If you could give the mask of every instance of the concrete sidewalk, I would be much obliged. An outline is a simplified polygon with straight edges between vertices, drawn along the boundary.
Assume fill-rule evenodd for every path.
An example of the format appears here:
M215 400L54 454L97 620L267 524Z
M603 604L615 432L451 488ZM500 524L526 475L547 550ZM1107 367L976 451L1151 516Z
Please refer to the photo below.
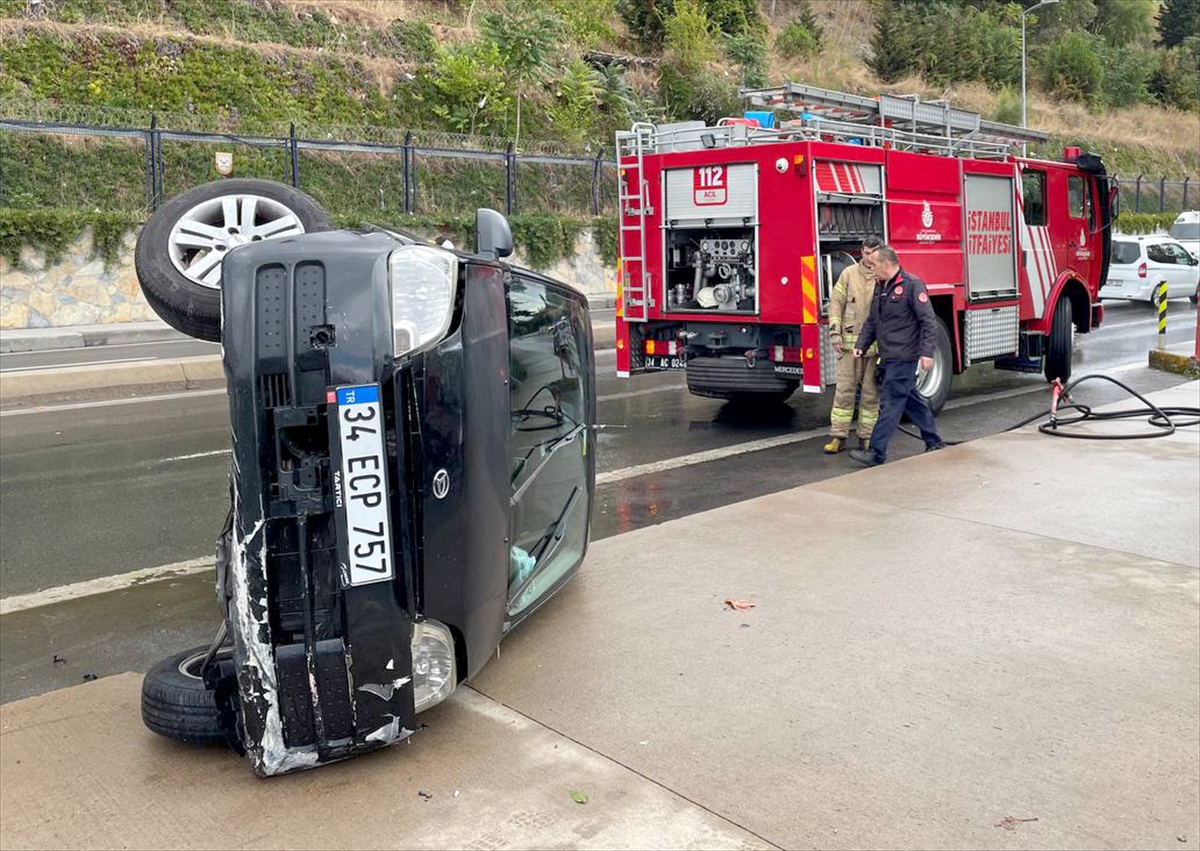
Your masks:
M463 847L1198 848L1200 821L1200 429L1160 439L1121 442L1053 439L1028 428L610 538L594 545L579 578L511 637L473 686L429 713L413 743L301 776L258 782L234 756L172 746L139 727L136 677L116 677L0 707L0 847ZM1150 395L1160 405L1200 405L1200 382ZM732 612L726 598L750 599L755 608ZM1144 424L1108 423L1102 429L1145 429ZM572 803L570 789L588 793L588 804Z

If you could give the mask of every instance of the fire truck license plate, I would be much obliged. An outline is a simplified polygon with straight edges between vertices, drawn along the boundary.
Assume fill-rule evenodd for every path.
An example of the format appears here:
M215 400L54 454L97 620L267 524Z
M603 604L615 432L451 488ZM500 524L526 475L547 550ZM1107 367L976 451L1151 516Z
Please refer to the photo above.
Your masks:
M645 361L645 368L655 370L681 370L686 368L686 358L677 356L646 356Z
M340 532L339 562L342 566L343 581L351 587L392 579L394 570L385 456L383 444L384 421L378 384L338 387L335 391L337 446L341 456L334 472L334 497Z

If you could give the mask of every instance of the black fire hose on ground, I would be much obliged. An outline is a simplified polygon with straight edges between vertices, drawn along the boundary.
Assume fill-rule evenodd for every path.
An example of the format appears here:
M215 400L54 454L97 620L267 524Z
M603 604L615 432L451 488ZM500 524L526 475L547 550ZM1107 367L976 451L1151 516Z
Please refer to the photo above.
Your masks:
M1038 431L1049 436L1096 440L1124 440L1158 438L1168 436L1183 428L1200 425L1200 407L1180 406L1161 408L1121 381L1103 374L1088 374L1064 386L1059 381L1052 384L1053 397L1050 408L1004 430L1012 431L1044 418L1050 418L1038 426ZM1071 400L1070 392L1088 380L1104 380L1116 385L1141 401L1144 407L1097 413L1090 406ZM1137 418L1146 417L1151 430L1128 434L1093 434L1071 431L1069 427L1090 421L1099 422ZM902 432L917 439L921 436L901 426ZM1077 415L1061 417L1063 411L1076 411ZM946 445L957 445L962 442L946 441Z

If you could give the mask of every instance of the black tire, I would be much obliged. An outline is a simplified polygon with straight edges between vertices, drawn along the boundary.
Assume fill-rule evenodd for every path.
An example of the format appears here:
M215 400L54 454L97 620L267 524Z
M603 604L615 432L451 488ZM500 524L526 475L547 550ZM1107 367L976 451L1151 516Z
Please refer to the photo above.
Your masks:
M207 183L177 195L150 217L139 235L135 250L135 270L146 300L158 315L171 326L191 336L215 342L220 341L220 319L221 299L219 287L202 284L184 275L176 266L170 254L171 235L176 224L190 211L203 202L234 195L253 195L268 199L292 212L306 233L329 230L332 226L330 219L319 203L308 195L284 184L272 181L253 179L229 179Z
M755 404L773 403L778 404L790 397L798 387L797 380L781 378L775 374L773 363L758 359L750 369L745 357L696 357L688 360L686 372L689 392L698 396L734 401L744 404L751 401Z
M938 316L935 339L934 368L928 373L918 376L918 391L925 399L931 411L936 414L940 411L947 401L954 372L955 359L949 332L943 320Z
M143 721L150 730L169 739L186 743L207 745L230 744L230 735L223 725L215 694L206 688L198 670L209 648L202 646L172 656L160 662L148 671L143 680L141 708Z
M1046 340L1046 349L1043 360L1043 371L1048 382L1058 379L1064 382L1069 380L1072 369L1073 320L1071 303L1068 297L1062 295L1057 302L1051 324L1050 332Z

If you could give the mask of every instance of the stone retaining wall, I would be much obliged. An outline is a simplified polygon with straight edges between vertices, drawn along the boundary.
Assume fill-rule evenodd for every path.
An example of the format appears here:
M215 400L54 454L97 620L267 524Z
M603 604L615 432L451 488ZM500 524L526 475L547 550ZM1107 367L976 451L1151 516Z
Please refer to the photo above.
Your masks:
M59 263L47 265L45 256L29 248L23 250L19 267L13 267L7 259L0 259L0 329L6 330L120 323L158 319L143 297L133 269L134 234L127 235L116 263L106 269L103 260L92 258L92 237L89 230L76 239L63 254ZM592 232L584 230L577 238L574 255L539 271L573 285L589 296L615 292L615 271L602 263ZM514 261L523 266L523 259L518 249Z

